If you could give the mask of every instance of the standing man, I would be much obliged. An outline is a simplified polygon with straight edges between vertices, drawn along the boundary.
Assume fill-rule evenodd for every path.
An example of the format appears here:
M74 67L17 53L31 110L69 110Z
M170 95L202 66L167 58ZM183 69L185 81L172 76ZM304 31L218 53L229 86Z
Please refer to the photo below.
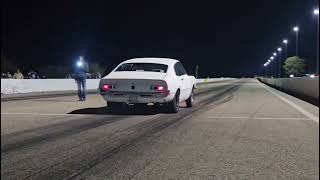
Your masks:
M75 69L74 78L76 82L78 87L78 91L79 101L85 101L86 99L86 82L87 74L89 70L88 64L85 62L83 57L81 55L79 59L79 60L76 64Z
M7 72L7 78L10 79L12 78L12 76L10 72Z
M13 78L14 79L24 79L24 77L22 73L21 73L19 69L16 69L18 70L14 73Z

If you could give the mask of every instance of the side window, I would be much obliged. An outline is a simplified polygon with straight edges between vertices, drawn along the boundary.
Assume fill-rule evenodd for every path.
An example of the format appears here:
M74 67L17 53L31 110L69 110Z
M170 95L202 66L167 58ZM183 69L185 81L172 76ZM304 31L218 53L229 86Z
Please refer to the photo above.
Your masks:
M178 63L177 62L174 66L175 73L177 76L181 76Z
M179 64L180 74L183 75L187 74L185 69L181 63L179 61L178 66Z

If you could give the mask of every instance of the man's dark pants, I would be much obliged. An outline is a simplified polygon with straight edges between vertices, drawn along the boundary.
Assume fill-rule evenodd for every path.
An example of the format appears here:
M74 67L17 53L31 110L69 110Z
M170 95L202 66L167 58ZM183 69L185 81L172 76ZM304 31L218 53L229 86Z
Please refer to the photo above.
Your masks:
M78 95L80 100L85 100L86 98L86 79L81 79L77 80L78 91Z

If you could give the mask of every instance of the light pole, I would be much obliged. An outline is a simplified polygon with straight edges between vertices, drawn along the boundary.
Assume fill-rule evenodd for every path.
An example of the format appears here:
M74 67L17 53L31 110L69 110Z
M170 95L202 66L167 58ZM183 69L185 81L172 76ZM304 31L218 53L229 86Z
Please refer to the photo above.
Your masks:
M284 39L283 42L285 45L285 49L286 47L285 52L285 59L289 58L288 57L288 39Z
M268 76L269 73L268 72L267 63L266 63L263 65L265 69L265 76Z
M274 57L274 56L271 56L270 59L272 63L275 58ZM272 72L272 74L274 74L273 69L271 66Z
M314 9L313 13L314 13L315 16L317 16L317 57L316 55L317 60L316 67L317 65L316 69L316 73L319 74L319 9Z
M276 62L273 63L274 64L273 67L274 70L273 71L275 72L273 73L276 78L277 71ZM275 52L273 53L274 59L276 61L277 53Z
M269 76L273 76L270 74L272 74L272 70L270 70L270 73L268 71L268 65L269 65L271 61L269 59L264 65L264 66L266 70L266 74L269 74L271 75Z
M269 67L268 69L268 67L270 63L269 61L266 62L267 70L269 69L270 72L267 74L270 74L271 77L272 71Z
M198 71L199 67L200 66L196 65L196 79L198 79Z
M282 59L281 61L282 58L281 57L282 53L281 55L282 49L280 46L277 50L278 50L279 54L279 62L278 60L279 69L278 74L279 72L278 77L281 78L281 71Z
M296 25L293 29L293 30L296 34L296 56L299 56L299 46L298 48L299 44L298 42L299 40L299 27L297 26Z

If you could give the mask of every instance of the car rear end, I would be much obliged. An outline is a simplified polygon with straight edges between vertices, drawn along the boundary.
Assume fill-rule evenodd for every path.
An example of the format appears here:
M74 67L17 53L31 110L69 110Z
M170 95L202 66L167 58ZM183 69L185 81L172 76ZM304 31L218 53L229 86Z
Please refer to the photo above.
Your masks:
M117 68L105 77L100 81L99 89L101 94L107 102L139 104L144 103L164 103L170 100L170 92L168 88L168 85L165 80L166 74L167 76L168 65L159 63L155 60L151 61L147 59L139 59L137 60L132 60L126 61L118 66Z
M101 79L99 87L100 93L107 102L118 102L132 104L143 103L147 104L148 103L165 103L170 100L169 96L170 92L168 89L167 83L163 80L149 79Z

